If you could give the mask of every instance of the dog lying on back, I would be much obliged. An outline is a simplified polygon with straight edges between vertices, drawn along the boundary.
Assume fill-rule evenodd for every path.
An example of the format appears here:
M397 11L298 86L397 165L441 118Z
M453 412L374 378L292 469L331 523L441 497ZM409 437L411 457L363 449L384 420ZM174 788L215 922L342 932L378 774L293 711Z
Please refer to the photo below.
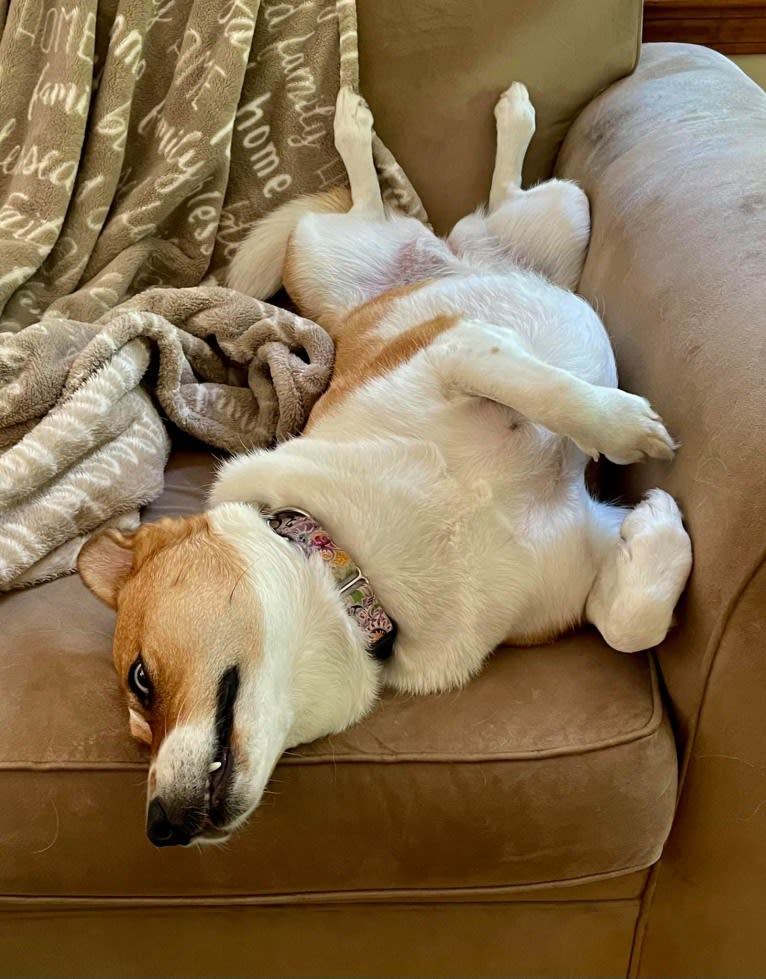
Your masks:
M555 180L521 191L521 166L534 129L534 113L525 88L516 82L497 103L497 155L488 209L464 218L444 242L416 220L385 211L372 161L372 116L363 100L346 88L338 94L335 141L348 173L350 190L293 201L257 225L236 256L229 284L254 296L267 297L283 282L302 314L322 324L335 339L337 358L332 384L315 406L304 437L224 463L205 515L144 526L131 536L110 529L84 546L78 566L88 588L117 610L114 657L128 697L131 732L152 747L147 827L152 843L166 845L223 840L252 813L283 750L348 727L371 710L383 684L414 693L444 691L467 683L497 644L546 643L585 620L595 625L610 646L628 653L661 643L691 567L691 546L673 498L657 488L632 511L593 500L583 484L587 459L602 454L620 465L673 456L674 441L645 399L617 390L614 358L604 326L590 306L574 294L590 237L588 200L576 184Z

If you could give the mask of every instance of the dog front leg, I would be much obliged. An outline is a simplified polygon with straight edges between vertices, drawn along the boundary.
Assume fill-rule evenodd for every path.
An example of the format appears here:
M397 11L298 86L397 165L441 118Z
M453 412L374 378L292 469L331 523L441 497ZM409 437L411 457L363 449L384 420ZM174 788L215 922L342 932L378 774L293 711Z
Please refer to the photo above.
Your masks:
M645 399L613 388L594 385L565 370L552 366L532 354L513 330L474 320L463 320L434 343L428 354L444 385L445 393L480 397L507 406L555 433L569 437L584 452L594 458L602 454L617 464L629 464L650 457L669 459L673 457L674 443L660 419Z

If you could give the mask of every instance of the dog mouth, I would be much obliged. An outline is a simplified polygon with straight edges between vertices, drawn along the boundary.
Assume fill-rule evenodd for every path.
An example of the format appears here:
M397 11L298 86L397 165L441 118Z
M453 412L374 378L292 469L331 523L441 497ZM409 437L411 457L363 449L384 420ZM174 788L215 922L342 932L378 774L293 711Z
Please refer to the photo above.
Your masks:
M208 839L219 839L229 834L225 827L235 815L231 812L228 800L235 773L235 753L231 745L234 720L234 709L239 687L239 672L237 667L230 667L222 676L218 684L215 725L215 740L216 744L214 761L209 765L207 784L207 816L200 835Z
M234 754L229 744L219 748L216 759L210 766L207 787L207 802L208 822L212 824L212 828L219 829L226 824L228 816L226 803L229 788L233 779L234 769Z
M245 765L239 755L234 728L234 714L240 680L237 667L231 667L222 674L217 687L215 720L211 747L206 767L197 777L199 781L193 797L157 794L149 802L147 813L147 833L151 842L158 846L187 845L195 842L206 843L223 842L244 818L248 807L243 806L242 787L238 790L235 783Z

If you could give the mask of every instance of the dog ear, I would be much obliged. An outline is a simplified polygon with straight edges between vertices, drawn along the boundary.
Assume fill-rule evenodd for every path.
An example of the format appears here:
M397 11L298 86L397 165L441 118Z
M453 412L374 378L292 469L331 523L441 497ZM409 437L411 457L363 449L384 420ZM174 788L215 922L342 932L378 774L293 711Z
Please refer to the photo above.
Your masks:
M115 529L109 529L92 537L81 549L77 563L77 568L84 583L97 597L111 607L116 608L118 594L128 577L133 566L134 553L133 548L134 534L125 534Z

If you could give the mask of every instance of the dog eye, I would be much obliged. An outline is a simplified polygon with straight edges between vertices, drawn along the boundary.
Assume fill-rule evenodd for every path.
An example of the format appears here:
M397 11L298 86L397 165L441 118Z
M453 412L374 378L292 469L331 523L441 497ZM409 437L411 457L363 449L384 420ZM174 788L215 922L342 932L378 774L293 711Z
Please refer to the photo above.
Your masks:
M152 696L153 688L141 656L138 656L131 667L128 676L128 685L144 706L147 706Z

